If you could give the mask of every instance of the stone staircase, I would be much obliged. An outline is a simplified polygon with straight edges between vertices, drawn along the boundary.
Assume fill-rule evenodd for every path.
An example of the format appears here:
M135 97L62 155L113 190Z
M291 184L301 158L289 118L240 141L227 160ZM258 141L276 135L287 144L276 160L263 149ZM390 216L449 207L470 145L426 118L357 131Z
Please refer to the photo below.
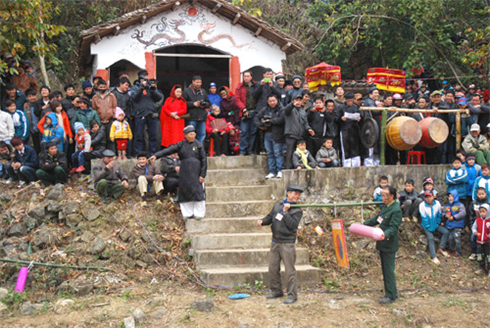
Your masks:
M241 156L239 157L218 157L208 158L208 171L206 181L206 217L201 220L187 220L186 224L187 232L191 241L191 254L204 281L210 285L223 285L246 284L254 285L256 281L261 281L267 286L268 256L271 240L271 234L270 227L258 228L255 222L266 215L271 209L275 201L272 199L273 191L273 183L263 180L266 173L264 166L267 158L258 156ZM320 282L320 270L310 266L308 248L297 248L297 256L296 267L299 286L312 285Z

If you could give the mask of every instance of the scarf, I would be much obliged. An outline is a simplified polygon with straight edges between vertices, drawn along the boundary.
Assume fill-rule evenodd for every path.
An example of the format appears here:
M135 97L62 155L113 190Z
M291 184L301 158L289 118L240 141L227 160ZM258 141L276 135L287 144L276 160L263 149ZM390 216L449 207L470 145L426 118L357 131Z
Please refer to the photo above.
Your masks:
M308 164L308 157L306 153L306 149L305 151L301 151L298 147L296 150L301 156L301 159L303 163L304 164L306 169L312 169Z

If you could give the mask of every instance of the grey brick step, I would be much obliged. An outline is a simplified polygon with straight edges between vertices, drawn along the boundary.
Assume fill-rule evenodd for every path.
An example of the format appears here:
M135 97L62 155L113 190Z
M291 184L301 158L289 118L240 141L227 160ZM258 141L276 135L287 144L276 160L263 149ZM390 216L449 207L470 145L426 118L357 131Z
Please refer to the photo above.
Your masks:
M207 157L208 170L225 169L248 168L256 167L261 168L267 166L267 160L266 156L257 156L254 155L250 156L238 156L216 157Z
M191 235L191 248L197 251L199 249L219 249L242 248L266 248L270 246L272 235L269 230L268 232L256 233L222 233L198 235Z
M246 266L252 267L257 266L268 266L268 261L270 248L262 248L258 249L231 249L209 250L208 249L202 250L196 250L194 256L194 260L199 270L204 269L209 269L219 267ZM309 265L309 252L307 248L296 248L296 265Z
M270 200L272 193L272 186L268 185L258 185L254 186L237 186L215 187L210 187L206 188L206 200L209 202L220 202L239 201L262 200Z
M188 233L235 233L242 232L246 233L259 232L266 232L270 231L270 227L257 227L256 221L263 218L263 216L253 216L255 217L233 218L206 218L199 220L190 219L186 221L186 228Z
M264 200L260 201L234 202L206 202L206 218L235 217L262 216L262 217L268 214L274 205L275 201L271 200Z
M262 267L226 267L202 269L200 273L201 278L209 285L215 286L220 285L222 286L238 284L246 284L255 285L255 281L262 281L264 286L267 286L269 282L268 277L268 267L264 266ZM310 265L296 265L296 269L298 282L298 286L306 286L318 284L321 280L321 270ZM283 286L285 289L287 285L284 277L284 270L281 270L281 273Z
M227 186L235 186L254 185L258 185L260 184L265 185L265 175L263 171L259 169L255 168L247 168L243 169L230 169L222 170L224 169L210 170L207 171L206 182L206 187Z

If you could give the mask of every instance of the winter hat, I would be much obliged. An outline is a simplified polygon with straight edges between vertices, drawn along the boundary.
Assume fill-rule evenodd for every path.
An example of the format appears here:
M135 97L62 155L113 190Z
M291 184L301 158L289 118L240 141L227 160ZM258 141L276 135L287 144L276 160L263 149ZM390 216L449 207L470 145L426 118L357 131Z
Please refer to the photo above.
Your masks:
M401 95L399 93L395 93L392 98L394 99L392 100L401 100L403 99Z
M184 128L183 132L184 134L188 134L189 133L194 132L196 131L194 126L190 125L188 125Z
M423 182L423 186L425 187L425 185L430 184L434 185L434 182L432 178L428 177L426 178L425 178Z
M209 86L211 88L212 87L216 87L217 86L215 82L211 82Z
M354 99L355 96L354 93L349 91L350 92L347 92L344 96L345 99Z
M81 96L79 101L85 103L86 105L90 105L90 101L87 97L83 96Z
M473 123L475 124L472 124L470 128L470 132L476 131L480 131L480 127L477 123Z
M276 81L279 79L285 79L285 76L282 74L278 73L278 75L276 75L275 80Z
M476 89L476 86L474 84L470 84L468 88L469 89Z
M90 81L86 80L82 82L82 90L85 90L86 88L93 87L92 83Z
M468 155L467 153L466 159L467 161L471 159L476 160L476 158L475 154L471 153L469 153Z
M298 79L302 81L302 77L299 75L294 75L292 78L293 82L295 79Z
M488 213L490 210L490 206L487 204L483 204L478 208L485 208L487 211Z
M120 107L116 107L115 115L116 119L120 114L124 115L125 118L125 114L124 112Z
M79 122L75 122L74 124L74 128L77 133L78 133L78 131L81 127L85 132L85 128L83 124L84 123Z

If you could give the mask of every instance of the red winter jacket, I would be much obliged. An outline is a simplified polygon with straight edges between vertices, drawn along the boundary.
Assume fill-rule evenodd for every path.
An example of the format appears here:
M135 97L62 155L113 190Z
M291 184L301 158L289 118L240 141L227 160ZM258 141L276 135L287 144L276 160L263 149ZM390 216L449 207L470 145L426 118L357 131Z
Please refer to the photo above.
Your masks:
M211 124L211 122L217 119L213 115L209 114L208 115L206 120L205 129L206 127L206 132L209 136L213 131L213 129L210 124ZM224 131L227 133L231 132L230 131L230 125L228 125L227 128L217 131L220 133ZM220 119L226 122L226 120L222 118L217 118Z
M478 217L473 225L472 230L474 233L477 232L481 234L481 235L477 237L477 243L480 244L486 244L490 242L489 236L490 228L490 218L482 219L484 218Z
M237 87L235 93L235 102L238 107L240 111L240 118L243 114L243 110L246 109L247 90L243 82L241 82ZM256 85L256 81L252 80L252 84Z

